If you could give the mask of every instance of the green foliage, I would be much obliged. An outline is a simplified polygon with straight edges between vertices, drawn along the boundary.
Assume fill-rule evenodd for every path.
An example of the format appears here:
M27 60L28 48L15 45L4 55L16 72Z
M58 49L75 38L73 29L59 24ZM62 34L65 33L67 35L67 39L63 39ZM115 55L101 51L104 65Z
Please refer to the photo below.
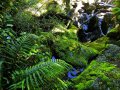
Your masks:
M3 13L3 11L7 11L10 10L11 5L12 7L13 1L14 0L1 0L0 3L1 3L0 7L2 11Z
M5 44L7 45L5 45L1 48L2 50L1 56L5 58L6 58L6 62L9 62L10 65L14 65L14 69L15 69L17 65L18 68L20 64L21 67L21 63L22 65L24 61L24 67L27 66L27 63L25 63L28 58L28 57L32 56L29 54L32 49L33 47L34 49L36 42L37 44L38 38L36 35L32 34L27 34L25 35L20 37L15 40L16 39L9 41L10 42Z
M36 90L37 88L48 89L48 86L50 86L49 89L51 88L52 89L56 88L57 89L56 85L58 85L55 83L60 83L61 80L57 78L59 78L65 76L65 74L71 67L70 65L61 60L60 60L56 62L50 62L52 61L46 62L42 62L41 64L41 62L35 65L25 69L26 70L15 71L12 75L12 80L13 78L15 85L14 83L11 87L11 89L23 88L21 89L24 90L26 87L27 89L28 90Z
M0 28L12 28L13 26L13 19L11 15L6 13L1 15L0 16L0 20L1 18L0 23Z
M115 14L117 20L120 22L120 1L119 0L115 0L114 5L115 3L115 7L113 9L113 14Z
M43 14L38 18L40 23L39 25L41 29L42 27L43 31L48 32L50 31L55 27L59 25L65 26L65 24L67 20L66 16L62 13L60 12L53 11L49 10L49 11Z
M67 11L67 14L70 9L70 0L63 0L63 4L64 2L66 7L66 13Z
M34 31L38 30L39 26L39 21L37 19L36 20L34 16L31 15L33 14L23 11L22 12L18 12L14 18L14 23L15 29L17 33L26 32L36 32Z
M8 28L4 29L0 29L0 47L1 47L11 42L15 39L15 33L11 28Z
M46 5L46 9L51 12L55 12L58 13L63 12L59 4L55 1L52 1Z
M106 45L109 41L109 38L105 37L101 38L96 41L91 43L87 43L83 45L77 41L76 30L78 29L72 25L68 31L66 28L64 28L68 21L64 8L65 8L67 13L70 9L70 0L63 0L63 6L61 6L54 0L47 0L49 1L43 0L1 0L0 3L1 3L0 8L2 9L0 12L0 89L7 90L9 89L14 90L22 89L23 90L63 90L76 89L80 90L89 89L96 89L95 84L99 84L97 88L106 86L113 90L112 85L120 85L116 82L120 77L120 70L113 65L106 62L100 62L100 60L94 61L88 67L89 62L97 55L99 51L102 51L106 49ZM119 68L118 62L119 64L120 53L116 52L120 48L112 46L113 49L106 50L107 54L103 53L107 56L104 59L104 54L97 58L98 59L107 60L111 63L116 64ZM72 71L70 70L74 67L70 66L72 65L78 68L83 68L87 66L86 70L84 71L74 79L72 81L66 80L68 71ZM113 12L116 16L119 21L120 14L119 5L119 1L116 0L116 6L113 10ZM118 32L110 31L114 34L119 36ZM38 18L36 15L37 12L40 12L40 16ZM33 16L32 12L36 12ZM52 59L54 55L56 59ZM118 26L117 30L120 30ZM118 49L115 52L114 49ZM112 52L110 53L107 52Z
M3 68L3 60L1 58L0 61L1 59L0 64L0 89L2 89L2 83L3 85L2 80Z

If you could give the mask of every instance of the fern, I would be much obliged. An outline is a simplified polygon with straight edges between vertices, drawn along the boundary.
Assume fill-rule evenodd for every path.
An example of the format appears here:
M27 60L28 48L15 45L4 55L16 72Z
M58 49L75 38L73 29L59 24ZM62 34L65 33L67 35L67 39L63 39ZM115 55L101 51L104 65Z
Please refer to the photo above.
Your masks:
M58 81L58 78L62 78L69 69L71 69L71 66L63 61L61 60L57 61L56 63L54 62L49 61L47 62L41 62L34 66L27 68L24 70L16 71L12 74L12 78L14 82L14 84L9 88L14 89L22 88L22 90L26 89L29 90L36 90L38 88L40 89L41 88L43 89L47 87L48 88L50 88L46 86L51 86L51 82L53 85L52 84L52 87L56 87L54 85L55 85L56 81L55 83L56 80ZM55 82L54 84L53 83L54 82Z
M1 57L5 58L8 63L13 65L14 64L16 66L18 66L18 63L20 66L21 62L23 66L23 62L21 61L25 61L28 57L28 54L31 49L35 44L37 41L38 37L36 35L32 34L28 34L23 36L22 36L19 38L18 38L15 40L11 42L6 44L6 46L2 48L2 50Z

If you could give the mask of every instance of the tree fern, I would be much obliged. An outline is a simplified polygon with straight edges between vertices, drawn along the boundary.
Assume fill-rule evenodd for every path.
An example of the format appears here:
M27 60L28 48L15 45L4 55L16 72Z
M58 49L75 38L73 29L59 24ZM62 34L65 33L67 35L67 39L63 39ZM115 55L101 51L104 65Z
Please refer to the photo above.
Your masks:
M46 88L50 88L46 86L51 86L52 84L53 89L56 85L56 83L60 80L57 78L61 78L66 75L64 74L67 73L68 70L71 69L71 66L63 61L61 60L60 60L56 62L47 61L49 62L41 62L35 65L25 69L25 70L16 71L12 74L12 78L14 82L13 86L12 84L10 88L12 89L16 89L21 88L24 90L24 89L31 90L35 90L39 88L39 89L42 88L44 90Z

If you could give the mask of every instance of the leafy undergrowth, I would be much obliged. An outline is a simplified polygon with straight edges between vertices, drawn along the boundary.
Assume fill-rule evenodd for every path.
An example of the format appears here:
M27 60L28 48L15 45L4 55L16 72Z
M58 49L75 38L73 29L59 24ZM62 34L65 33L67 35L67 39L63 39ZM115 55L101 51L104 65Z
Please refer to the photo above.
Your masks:
M46 0L38 0L31 2L33 0L22 1L18 1L16 3L10 0L7 2L2 1L2 8L5 9L0 16L0 61L0 90L9 90L7 89L16 90L20 89L25 90L82 90L97 90L97 89L101 90L105 90L112 89L119 90L120 88L119 84L120 80L120 71L119 67L120 61L120 47L116 45L120 45L120 37L119 33L120 29L119 25L114 29L112 30L105 36L96 40L97 41L83 43L79 42L76 33L78 28L74 26L73 21L67 30L66 26L69 20L64 9L64 3L60 6L55 0L50 0L45 4ZM74 76L74 80L68 77L68 72ZM41 7L35 7L41 3L37 3L39 1L44 5ZM5 7L3 5L9 2L11 4ZM35 16L39 12L41 16ZM10 7L15 3L15 7ZM79 71L81 68L86 70ZM74 68L74 73L71 73ZM67 3L66 6L70 6ZM111 44L117 44L115 45L109 45ZM66 2L68 1L63 1ZM42 11L43 8L43 13Z
M59 87L63 89L66 88L67 88L67 87L66 83L64 86L64 82L59 78L63 78L66 74L72 67L73 66L71 66L63 61L64 60L58 60L55 62L50 61L46 62L41 62L35 65L36 66L32 66L28 68L27 68L24 70L15 71L12 75L12 78L15 84L11 85L10 88L12 89L16 89L20 88L24 89L26 88L28 90L35 90L40 88L46 90L47 90L48 86L50 90L51 89L55 89L59 88Z

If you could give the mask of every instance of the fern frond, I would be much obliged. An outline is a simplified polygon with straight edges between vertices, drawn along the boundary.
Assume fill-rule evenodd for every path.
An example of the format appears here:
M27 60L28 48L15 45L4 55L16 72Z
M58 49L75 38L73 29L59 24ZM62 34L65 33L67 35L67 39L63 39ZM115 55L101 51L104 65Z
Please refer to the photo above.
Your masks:
M34 48L34 46L37 42L38 38L39 37L33 34L27 34L25 35L24 35L18 38L9 44L6 45L5 48L2 48L2 52L0 53L1 55L0 56L1 56L6 59L6 62L16 65L17 64L21 65L20 64L20 63L24 64L23 63L26 59L27 58L29 53L32 48L33 46Z
M65 62L61 60L57 61L59 62L50 62L52 61L45 62L41 62L38 64L25 69L25 70L16 71L12 74L12 78L15 84L11 85L11 87L9 88L13 89L22 88L23 86L23 89L27 88L29 90L36 90L36 88L47 88L45 87L49 84L51 84L51 82L55 82L53 86L52 84L53 88L54 86L56 82L55 83L56 79L58 82L57 78L62 78L66 74L68 70L72 68L70 65Z

